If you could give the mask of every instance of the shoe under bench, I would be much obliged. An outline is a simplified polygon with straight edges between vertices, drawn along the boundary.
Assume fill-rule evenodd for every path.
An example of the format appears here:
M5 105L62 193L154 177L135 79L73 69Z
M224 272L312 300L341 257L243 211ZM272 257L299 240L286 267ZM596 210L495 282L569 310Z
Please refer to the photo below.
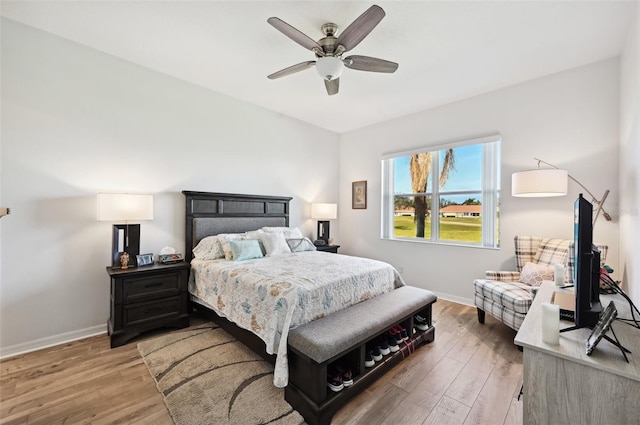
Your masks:
M363 391L368 386L409 355L421 344L434 341L435 329L432 323L432 305L438 299L431 291L409 286L403 286L393 291L386 293L291 330L288 337L289 383L285 390L285 398L304 418L309 425L329 425L334 414L351 399ZM408 330L409 340L399 345L399 351L386 356L372 367L365 367L366 344L384 334L391 328L399 324ZM334 361L351 369L354 383L338 392L330 391L327 385L327 369ZM419 315L427 320L428 327L426 331L414 330L414 315Z

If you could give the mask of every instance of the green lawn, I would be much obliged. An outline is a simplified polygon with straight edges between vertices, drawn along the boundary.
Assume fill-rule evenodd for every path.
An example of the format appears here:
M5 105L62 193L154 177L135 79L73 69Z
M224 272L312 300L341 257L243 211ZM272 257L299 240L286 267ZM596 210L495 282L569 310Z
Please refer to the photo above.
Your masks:
M440 220L440 239L445 240L471 242L481 242L482 235L481 228L481 217L467 218L452 218L442 217ZM416 233L416 227L413 217L401 216L394 218L394 237L415 237ZM427 217L425 228L425 238L430 238L430 234L431 218Z

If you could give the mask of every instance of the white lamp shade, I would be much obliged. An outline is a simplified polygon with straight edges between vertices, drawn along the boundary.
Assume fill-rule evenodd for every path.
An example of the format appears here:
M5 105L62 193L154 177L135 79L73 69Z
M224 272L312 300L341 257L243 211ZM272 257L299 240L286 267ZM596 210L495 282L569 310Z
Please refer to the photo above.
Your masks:
M336 219L337 217L337 204L325 203L312 203L311 208L311 219L325 220Z
M97 194L97 221L126 221L153 220L153 195L116 194Z
M331 56L325 56L317 59L316 64L316 69L318 73L323 79L328 80L334 80L340 77L344 69L344 65L341 59Z
M566 170L554 169L540 169L536 170L526 171L512 174L512 196L519 197L544 197L563 196L567 194L568 184L568 173Z

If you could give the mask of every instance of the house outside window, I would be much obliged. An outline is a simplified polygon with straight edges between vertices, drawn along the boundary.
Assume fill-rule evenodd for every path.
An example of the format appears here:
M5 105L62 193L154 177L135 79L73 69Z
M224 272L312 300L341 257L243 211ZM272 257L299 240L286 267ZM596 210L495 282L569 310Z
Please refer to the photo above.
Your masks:
M382 203L382 239L418 242L441 243L495 248L499 247L500 147L501 139L499 135L485 137L386 155L382 159L383 198Z

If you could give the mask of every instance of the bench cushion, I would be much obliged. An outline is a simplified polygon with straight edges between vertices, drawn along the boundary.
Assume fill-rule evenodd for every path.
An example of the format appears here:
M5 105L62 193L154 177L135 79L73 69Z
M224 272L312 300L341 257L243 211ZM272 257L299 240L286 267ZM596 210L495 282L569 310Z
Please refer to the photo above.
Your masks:
M303 354L317 362L322 363L335 356L370 339L395 325L400 321L437 300L436 296L431 291L409 286L403 286L392 291L367 300L319 319L300 326L291 330L288 337L288 344Z

